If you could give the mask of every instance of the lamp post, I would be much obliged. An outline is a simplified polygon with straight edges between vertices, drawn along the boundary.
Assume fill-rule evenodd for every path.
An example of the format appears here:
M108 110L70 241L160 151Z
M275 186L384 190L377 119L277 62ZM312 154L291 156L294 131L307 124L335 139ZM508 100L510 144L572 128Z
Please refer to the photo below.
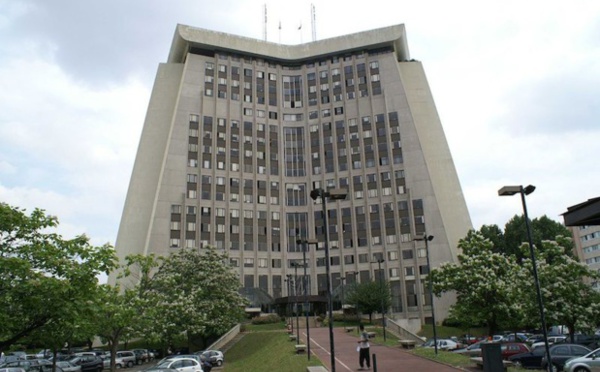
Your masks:
M353 283L355 287L355 289L358 284L358 278L359 272L357 271L353 271L355 272L349 272L354 276L353 281ZM359 315L358 296L356 299L357 303L353 305L355 305L355 314L358 322L359 321L360 321Z
M294 303L295 311L294 311L296 319L296 334L297 332L296 341L297 346L299 343L299 321L298 300L297 292L298 286L298 280L297 271L299 264L296 262L292 262L292 264L291 264L294 268L295 272L294 281Z
M321 198L322 203L324 230L325 239L324 240L325 247L327 292L328 302L328 320L329 328L330 346L331 368L331 372L335 372L335 353L333 327L333 315L332 292L330 273L330 262L328 242L329 239L328 234L328 227L326 202L327 198L334 200L342 200L346 198L347 192L341 189L332 189L329 191L325 191L322 187L311 191L310 195L312 199L316 201L318 197Z
M551 358L549 350L548 337L547 333L544 309L542 295L537 271L537 267L533 243L532 233L528 216L525 196L530 194L535 191L535 186L531 185L524 187L521 185L516 186L505 186L498 190L498 196L512 196L516 194L520 194L525 220L529 246L533 269L534 280L536 288L538 304L540 315L541 323L544 339L544 343L546 354L548 371L552 370Z
M307 357L310 362L310 353L311 355L310 346L310 338L309 315L309 304L308 299L307 280L308 282L307 275L307 268L306 253L308 249L308 244L316 244L318 243L316 239L297 239L296 242L303 245L303 257L304 275L304 279L303 283L304 285L305 307L306 326L307 338Z
M291 318L290 312L291 304L290 306L291 288L291 274L286 275L287 279L285 279L285 280L287 284L287 295L288 293L287 299L286 310L286 314L289 319L288 320L288 325L290 325L293 333L293 322Z
M384 257L379 257L376 262L378 263L379 278L379 282L381 290L381 310L382 316L383 336L385 342L386 340L386 331L385 310L384 299L383 278L383 274L381 270L381 264L386 261L382 258Z
M435 313L434 302L432 281L430 275L431 270L429 249L428 244L429 241L433 240L434 236L425 234L420 238L414 238L418 241L423 241L425 242L428 273L429 291L431 305L433 330L435 355L438 355L437 335L436 328Z
M347 278L342 276L340 277L341 289L341 306L342 314L344 314L344 287L346 279Z

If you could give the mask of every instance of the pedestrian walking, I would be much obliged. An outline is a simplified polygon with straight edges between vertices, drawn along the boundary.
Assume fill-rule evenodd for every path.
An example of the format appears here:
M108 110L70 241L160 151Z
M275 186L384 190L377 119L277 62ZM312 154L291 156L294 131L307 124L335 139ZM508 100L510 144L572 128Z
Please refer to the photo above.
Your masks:
M357 348L359 352L359 363L360 367L359 370L365 370L364 366L366 360L366 370L370 370L370 345L368 339L368 335L364 328L364 325L361 324L359 327L360 334L360 338L358 342L358 346Z

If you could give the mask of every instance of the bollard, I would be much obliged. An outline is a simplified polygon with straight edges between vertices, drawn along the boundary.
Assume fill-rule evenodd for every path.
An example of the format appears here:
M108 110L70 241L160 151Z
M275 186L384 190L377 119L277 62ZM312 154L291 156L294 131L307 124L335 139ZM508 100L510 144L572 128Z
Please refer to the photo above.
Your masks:
M373 371L376 372L377 372L377 366L376 355L374 352L372 355L372 359Z

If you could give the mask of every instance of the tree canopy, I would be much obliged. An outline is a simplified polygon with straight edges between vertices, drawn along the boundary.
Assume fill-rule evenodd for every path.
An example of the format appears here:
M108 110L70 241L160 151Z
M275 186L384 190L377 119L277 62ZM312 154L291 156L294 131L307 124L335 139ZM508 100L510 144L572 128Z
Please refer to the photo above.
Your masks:
M99 247L92 246L85 235L78 236L73 239L64 239L58 234L53 232L58 225L58 218L48 215L42 210L36 209L28 216L25 211L0 202L0 351L4 349L45 326L62 322L68 319L74 320L81 314L80 310L87 307L88 293L93 293L98 283L97 277L102 273L108 274L116 265L116 257L113 249L109 244Z
M357 306L357 310L365 314L369 314L369 318L371 319L374 312L381 312L382 308L387 309L391 306L391 293L389 283L388 281L375 281L371 280L366 282L356 283L350 286L348 295L345 300L346 303L354 304Z
M530 327L541 328L539 306L529 243L519 242L517 248L510 246L521 238L506 238L519 235L515 233L519 229L518 218L514 217L507 225L507 232L503 236L497 227L484 226L480 231L470 231L467 236L459 241L459 263L442 265L431 272L435 295L454 290L457 295L457 302L451 309L451 316L468 327L487 324L489 333L493 334L499 329L515 330ZM555 228L556 223L542 218L537 223L545 228L536 235L538 239L549 234L560 233L551 240L544 239L534 245L536 264L546 318L546 325L566 325L572 332L589 330L598 322L600 314L599 295L586 283L586 279L598 279L598 274L572 257L572 239L563 235L566 229ZM497 248L505 243L504 251Z

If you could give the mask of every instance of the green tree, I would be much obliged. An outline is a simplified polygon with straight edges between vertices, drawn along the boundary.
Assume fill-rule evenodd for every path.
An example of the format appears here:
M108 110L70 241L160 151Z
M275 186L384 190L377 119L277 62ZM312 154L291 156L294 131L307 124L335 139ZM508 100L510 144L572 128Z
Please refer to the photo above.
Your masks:
M99 293L95 298L95 323L97 335L107 344L111 353L110 370L114 371L116 367L115 360L116 352L121 341L140 336L145 336L147 330L152 322L154 304L150 298L151 273L161 264L163 258L157 258L153 255L131 255L126 257L126 261L120 268L119 280L127 284L122 287L118 284L114 286L106 285L101 286Z
M523 252L520 247L524 243L528 242L525 220L523 215L516 215L508 221L505 226L504 234L506 254L512 254L520 261L530 255L526 252ZM563 225L545 216L531 220L531 229L534 246L543 247L542 241L547 240L554 241L559 236L568 237L572 237L571 232ZM567 254L573 255L573 243L569 241L567 248Z
M494 334L500 327L518 327L519 320L523 318L521 304L516 300L521 298L519 285L515 285L515 279L518 278L519 267L512 257L495 252L493 243L479 232L471 230L466 237L459 241L459 247L462 252L458 257L459 262L442 265L431 272L434 295L439 296L445 292L455 291L457 295L457 302L452 308L452 316L467 326L487 325L489 334Z
M538 275L544 306L547 325L565 325L569 330L569 334L574 335L577 331L591 332L595 329L600 312L600 294L587 284L588 280L598 280L600 275L586 265L572 258L570 254L571 239L559 236L556 241L543 241L540 248L534 247L535 251ZM527 305L526 313L531 323L540 325L540 316L532 271L532 260L526 257L523 261L522 279L525 297L523 303ZM524 244L520 247L524 255L530 252L528 244Z
M167 340L182 334L187 334L188 338L194 336L206 337L223 334L243 318L246 301L240 294L240 283L239 278L229 265L227 256L219 253L212 247L208 247L201 250L180 250L166 258L148 282L148 291L145 295L145 300L152 302L150 319L150 323L153 333L152 337Z
M500 227L496 225L482 225L479 231L483 237L489 239L493 246L491 250L495 253L506 253L506 243L504 234Z
M54 322L65 321L66 316L79 317L74 308L84 300L86 294L93 293L98 285L97 275L110 272L116 266L116 257L113 249L109 244L99 247L91 246L88 239L84 234L68 241L53 231L58 225L58 218L46 215L44 211L36 209L28 216L23 210L0 202L0 351L4 349L45 326Z
M370 280L365 282L357 283L349 287L349 292L345 302L357 305L357 310L362 313L369 315L369 320L372 321L372 314L375 312L381 312L382 306L387 310L391 305L391 293L389 283L388 281L376 281Z

